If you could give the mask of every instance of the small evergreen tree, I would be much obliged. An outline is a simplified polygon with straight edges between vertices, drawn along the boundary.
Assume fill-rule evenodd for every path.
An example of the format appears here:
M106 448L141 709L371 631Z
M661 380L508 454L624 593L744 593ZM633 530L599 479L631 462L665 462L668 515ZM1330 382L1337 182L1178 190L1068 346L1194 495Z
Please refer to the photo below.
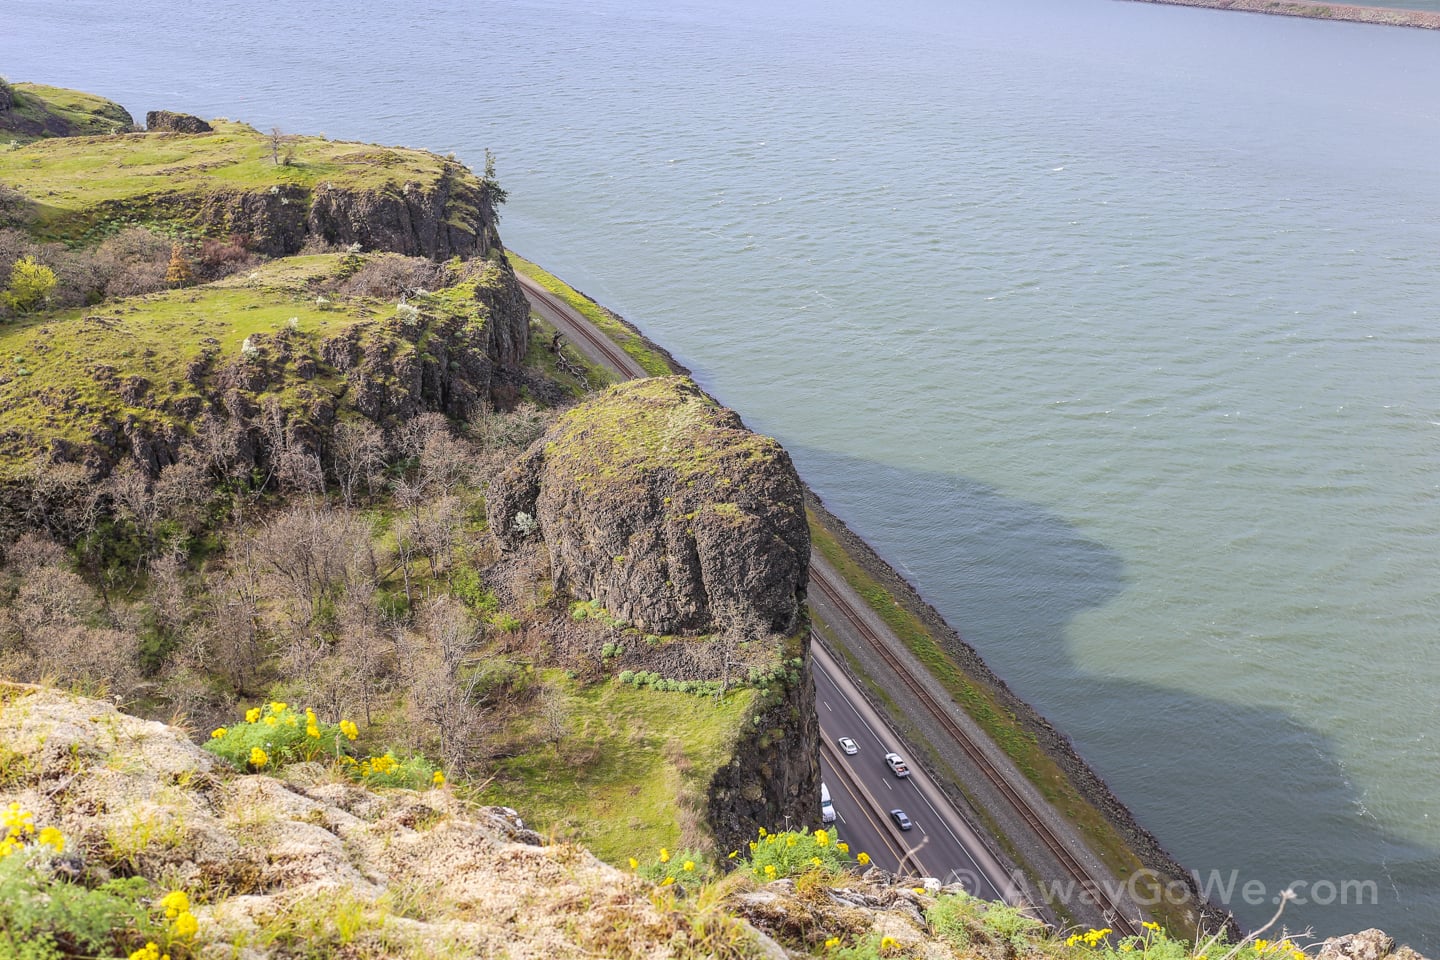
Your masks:
M52 270L30 257L23 257L13 263L10 284L3 296L4 304L17 313L27 313L43 308L52 289L56 286L57 278Z
M181 245L177 243L172 246L171 255L166 276L166 283L172 287L182 287L190 285L193 281L193 272L190 264L183 252Z

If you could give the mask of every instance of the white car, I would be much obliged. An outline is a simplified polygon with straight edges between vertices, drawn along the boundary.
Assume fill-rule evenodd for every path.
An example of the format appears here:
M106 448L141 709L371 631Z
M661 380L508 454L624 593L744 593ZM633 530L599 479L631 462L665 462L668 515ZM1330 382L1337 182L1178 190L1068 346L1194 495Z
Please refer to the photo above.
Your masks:
M858 753L858 744L852 738L846 737L839 737L838 744L842 750L847 755L854 755Z
M885 755L885 761L895 776L901 778L909 777L911 772L908 767L905 760L898 754L892 752Z

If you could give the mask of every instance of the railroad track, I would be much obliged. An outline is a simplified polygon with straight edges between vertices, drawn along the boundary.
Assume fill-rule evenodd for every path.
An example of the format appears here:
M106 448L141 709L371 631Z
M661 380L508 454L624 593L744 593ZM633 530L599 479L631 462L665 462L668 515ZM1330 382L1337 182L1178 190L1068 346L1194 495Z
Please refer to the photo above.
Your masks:
M1104 884L1097 882L1086 867L1072 854L1064 842L1033 809L1025 797L1011 785L1003 773L974 741L963 727L956 723L944 707L889 648L888 644L872 629L863 615L824 574L812 566L810 582L818 587L827 600L842 612L909 689L918 703L931 713L951 737L990 781L1048 849L1060 864L1105 911L1116 932L1123 937L1142 933L1138 923L1127 918Z
M978 768L984 773L1062 866L1098 904L1103 905L1110 922L1121 936L1141 934L1139 924L1126 918L1103 884L1097 883L1085 866L1071 854L1066 846L970 737L870 627L865 618L834 584L812 566L811 580L831 602L845 614L925 708L933 715ZM582 340L625 378L641 378L649 375L634 359L585 321L571 322L566 314L573 308L528 277L517 274L530 300L544 306L551 315L548 319L573 339Z
M637 362L612 341L594 329L589 322L571 323L567 318L567 311L573 309L558 297L528 278L517 273L528 298L534 303L539 303L548 309L547 320L560 327L573 340L583 341L610 366L628 378L642 378L649 375Z

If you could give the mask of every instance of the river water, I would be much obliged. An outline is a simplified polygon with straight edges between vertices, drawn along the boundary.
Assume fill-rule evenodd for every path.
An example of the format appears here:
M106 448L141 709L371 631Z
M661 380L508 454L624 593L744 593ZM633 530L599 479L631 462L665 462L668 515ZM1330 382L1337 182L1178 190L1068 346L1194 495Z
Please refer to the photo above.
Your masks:
M8 76L100 91L139 113L157 107L244 119L257 126L454 150L474 165L491 146L511 197L501 228L507 243L629 317L679 356L711 391L790 447L809 482L929 598L1012 686L1049 716L1181 861L1234 890L1229 905L1254 924L1286 884L1304 884L1287 920L1324 934L1378 925L1430 951L1440 950L1440 657L1436 657L1440 451L1440 284L1440 33L1099 0L825 0L556 0L179 4L165 0L7 1L0 64Z

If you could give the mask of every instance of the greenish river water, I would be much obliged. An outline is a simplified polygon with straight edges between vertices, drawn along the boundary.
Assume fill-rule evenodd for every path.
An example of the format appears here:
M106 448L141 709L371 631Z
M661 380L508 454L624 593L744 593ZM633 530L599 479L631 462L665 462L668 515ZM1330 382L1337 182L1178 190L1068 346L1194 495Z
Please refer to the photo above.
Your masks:
M690 365L707 388L789 446L810 483L906 574L1010 683L1052 719L1181 861L1222 883L1304 884L1290 921L1326 934L1378 925L1432 952L1440 946L1439 457L1440 33L1099 0L832 2L561 0L195 4L135 2L8 0L0 56L6 75L104 92L139 114L156 107L243 118L256 125L453 150L474 165L491 146L512 199L501 227L507 243L631 318ZM1235 889L1229 905L1251 924L1271 912Z

